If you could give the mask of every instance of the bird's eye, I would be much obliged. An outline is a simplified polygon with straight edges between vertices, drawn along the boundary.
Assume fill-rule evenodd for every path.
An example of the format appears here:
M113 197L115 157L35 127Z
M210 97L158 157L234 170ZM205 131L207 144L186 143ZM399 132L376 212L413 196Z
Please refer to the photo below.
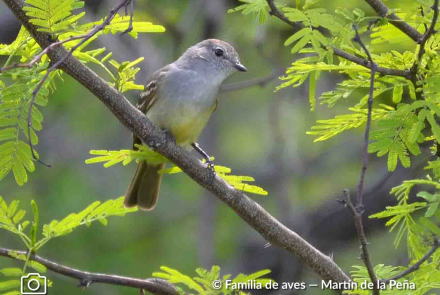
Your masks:
M215 55L219 57L223 55L224 54L223 50L218 48L219 49L215 49Z

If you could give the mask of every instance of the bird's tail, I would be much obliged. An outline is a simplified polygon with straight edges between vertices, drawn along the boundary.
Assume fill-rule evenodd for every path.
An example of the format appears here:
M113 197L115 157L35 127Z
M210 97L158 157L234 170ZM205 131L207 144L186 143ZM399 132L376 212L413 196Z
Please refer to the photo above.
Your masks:
M157 203L160 187L162 175L157 172L164 168L165 164L153 165L149 164L145 161L141 161L138 165L135 174L125 195L124 204L127 207L133 207L137 205L141 210L153 210Z

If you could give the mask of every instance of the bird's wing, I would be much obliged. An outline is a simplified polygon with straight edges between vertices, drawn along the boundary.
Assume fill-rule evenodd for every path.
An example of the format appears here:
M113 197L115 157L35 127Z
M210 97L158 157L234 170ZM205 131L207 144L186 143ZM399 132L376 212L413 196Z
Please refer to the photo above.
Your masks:
M162 83L162 81L166 74L170 71L171 65L167 65L154 73L148 81L145 87L145 91L141 93L140 98L136 107L146 115L147 112L155 102L157 97L159 87Z
M148 81L145 87L145 91L141 93L140 98L138 102L137 107L142 113L146 114L148 111L157 100L158 95L158 91L162 80L169 70L170 70L171 66L167 65L154 73ZM133 150L139 150L135 146L135 144L142 144L141 140L133 134Z

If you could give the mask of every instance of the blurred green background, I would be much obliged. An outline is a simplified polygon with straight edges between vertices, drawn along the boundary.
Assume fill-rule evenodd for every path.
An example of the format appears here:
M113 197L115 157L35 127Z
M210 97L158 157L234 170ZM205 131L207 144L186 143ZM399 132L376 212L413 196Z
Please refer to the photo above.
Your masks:
M269 192L269 196L249 195L288 227L297 232L324 253L331 255L347 274L353 265L360 265L358 241L349 212L336 202L346 187L355 193L360 172L363 137L363 128L347 132L325 142L313 143L314 138L305 134L318 119L327 119L346 112L363 93L342 101L333 108L318 105L316 112L310 112L307 86L274 92L281 81L274 79L265 84L220 94L218 107L199 141L204 150L216 158L215 163L231 167L235 175L250 175ZM320 278L293 256L281 249L265 246L267 242L214 196L201 188L184 174L164 176L158 205L154 211L132 213L123 218L110 218L106 227L97 223L88 228L83 226L67 236L55 238L37 254L61 264L87 271L143 278L149 277L163 265L176 269L190 276L195 276L194 268L220 265L224 274L250 273L263 269L272 269L271 278L278 282L297 282L320 283ZM0 182L0 194L7 201L18 199L22 208L31 211L30 201L35 199L39 207L42 224L80 211L96 200L114 199L123 195L135 170L135 164L119 165L106 169L99 164L88 165L84 163L92 149L126 149L131 147L131 135L114 117L103 104L65 74L48 106L42 109L45 117L37 148L42 160L53 165L51 169L38 165L35 173L30 174L28 183L18 188L11 174ZM232 43L249 72L236 74L224 83L236 83L283 72L295 58L283 44L286 38L291 35L291 28L272 17L263 26L251 17L237 13L227 14L227 10L240 4L234 0L164 0L159 1L136 1L135 18L166 26L167 32L160 34L140 34L138 41L126 36L102 36L94 46L107 48L116 60L123 61L144 57L136 82L142 85L155 70L173 61L188 47L204 39L214 37ZM367 220L366 216L381 210L395 201L388 193L390 188L411 177L422 177L424 173L416 158L411 169L398 168L392 175L387 172L386 161L371 154L366 183L366 201L365 226L370 244L373 264L407 265L405 242L396 250L393 245L394 233L388 235L383 220ZM137 294L137 290L101 284L92 285L84 291L77 288L78 282L73 279L49 272L48 277L55 282L48 294ZM17 21L4 5L0 2L0 43L12 42L19 28ZM86 22L102 18L117 1L95 1L86 1ZM361 1L338 1L322 2L330 12L341 6L350 10L359 7L373 16L372 10ZM317 94L333 89L343 77L337 74L323 74L318 85ZM18 238L0 230L0 246L24 250ZM375 46L375 51L414 49L414 44L408 43ZM409 1L387 1L388 7L412 8L415 4ZM20 267L20 263L0 257L0 267ZM134 104L137 100L139 93L132 91L126 95ZM331 293L317 289L307 289L303 294ZM109 78L97 68L92 68L104 77ZM297 294L293 290L282 294ZM295 1L284 1L292 6Z

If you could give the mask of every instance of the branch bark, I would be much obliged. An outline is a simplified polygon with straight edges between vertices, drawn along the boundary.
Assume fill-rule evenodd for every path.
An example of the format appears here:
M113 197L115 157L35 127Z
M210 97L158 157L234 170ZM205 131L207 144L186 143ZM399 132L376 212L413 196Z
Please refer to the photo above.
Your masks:
M380 17L386 17L392 25L393 25L404 33L413 40L418 43L422 39L423 35L416 30L416 29L400 18L393 13L389 14L389 9L382 1L378 0L365 0L376 12Z
M118 120L144 142L175 164L200 185L210 191L231 208L239 216L273 245L280 247L295 255L324 279L336 282L350 282L349 278L332 259L320 252L294 232L287 228L242 192L235 189L217 176L212 181L212 175L203 163L175 144L172 140L168 140L166 135L151 122L120 93L74 57L70 56L60 65L61 69L79 82L105 104ZM36 27L29 23L29 19L23 10L24 0L3 0L9 8L31 34L43 49L51 45L49 34L38 32ZM68 53L65 48L60 46L48 52L50 59L55 63Z
M80 281L79 287L88 287L93 283L100 283L123 286L146 290L151 293L159 295L178 295L179 293L173 285L167 281L158 278L140 279L107 274L93 273L82 271L62 265L36 255L31 255L31 260L39 263L43 265L48 269L52 271L63 275L69 277L77 279ZM0 256L16 259L7 253L13 252L27 256L27 251L20 251L4 248L0 248Z

